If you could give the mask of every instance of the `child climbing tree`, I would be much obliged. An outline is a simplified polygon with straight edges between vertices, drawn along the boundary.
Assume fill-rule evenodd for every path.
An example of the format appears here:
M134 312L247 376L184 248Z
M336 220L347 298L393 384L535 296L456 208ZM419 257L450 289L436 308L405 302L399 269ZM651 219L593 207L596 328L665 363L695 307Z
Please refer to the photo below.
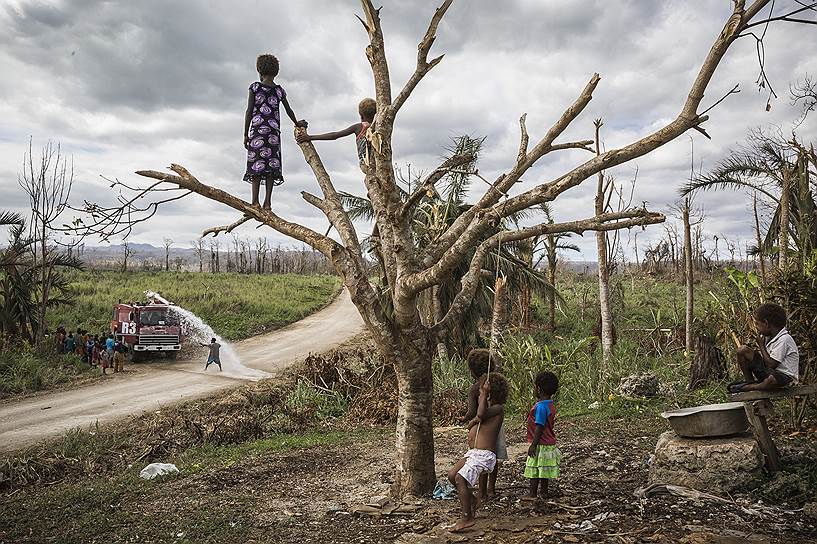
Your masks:
M456 326L473 299L483 272L483 263L497 245L539 236L566 232L607 231L663 222L665 216L640 208L598 214L581 220L554 223L544 222L524 227L500 228L503 218L557 199L560 195L602 172L648 154L692 129L701 131L710 108L699 113L705 92L719 63L737 38L751 28L766 23L773 15L758 16L771 0L734 1L733 9L702 63L677 116L651 133L624 146L595 154L594 139L556 142L586 108L602 78L594 73L575 99L533 146L523 119L518 154L508 158L507 170L487 185L487 190L431 243L419 248L413 241L410 225L411 209L449 172L473 161L467 153L450 157L428 175L412 194L403 197L396 181L392 134L400 112L420 82L444 59L442 55L428 59L440 23L454 0L446 0L435 12L418 47L415 69L399 91L393 92L380 13L370 0L362 0L362 22L369 41L365 51L374 77L377 113L367 135L369 150L364 182L373 206L385 284L381 291L373 284L357 231L342 205L341 198L312 143L301 137L300 148L320 187L320 196L304 191L302 197L328 218L339 241L202 182L183 166L172 164L170 173L150 170L136 172L155 181L114 209L91 205L98 218L86 228L99 232L127 234L141 211L143 220L154 213L160 204L193 192L235 209L241 216L234 224L207 230L212 233L227 231L246 221L258 221L325 254L333 263L383 357L395 367L399 386L396 440L396 484L402 493L422 494L431 490L435 481L432 421L432 360L438 339ZM555 178L537 184L532 188L512 194L515 184L546 155L572 149L591 151L592 157ZM422 323L420 312L420 294L439 285L466 259L469 263L452 304L434 323ZM145 205L145 196L161 187L163 198ZM168 197L168 185L180 192ZM592 123L587 123L588 133L592 134Z

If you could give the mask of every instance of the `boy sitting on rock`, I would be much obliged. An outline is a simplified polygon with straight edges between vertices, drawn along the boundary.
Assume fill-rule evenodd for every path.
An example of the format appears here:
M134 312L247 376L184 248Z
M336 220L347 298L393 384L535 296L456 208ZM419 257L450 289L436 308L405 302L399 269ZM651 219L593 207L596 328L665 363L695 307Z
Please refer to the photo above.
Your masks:
M737 349L737 363L743 375L744 380L730 384L728 388L730 393L749 391L763 391L777 389L799 383L799 352L794 340L786 329L787 318L785 310L779 304L765 303L756 308L753 316L756 329L759 335L757 339L757 350L745 345Z
M483 474L490 474L495 468L497 438L504 420L504 404L507 398L508 386L506 379L501 374L489 373L481 384L476 417L469 422L468 443L469 449L463 458L448 471L448 479L456 486L462 510L462 518L452 527L451 532L461 532L475 525L475 514L481 503L481 497L475 498L471 490Z

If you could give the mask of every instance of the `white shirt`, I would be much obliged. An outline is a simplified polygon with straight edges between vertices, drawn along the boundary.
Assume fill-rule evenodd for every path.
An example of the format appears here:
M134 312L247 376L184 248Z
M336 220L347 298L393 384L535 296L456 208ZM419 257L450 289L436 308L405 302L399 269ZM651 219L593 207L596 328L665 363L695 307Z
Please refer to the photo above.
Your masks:
M793 378L793 384L797 384L799 380L799 351L793 338L788 332L786 328L783 328L772 338L767 342L766 347L770 357L779 363L776 370Z

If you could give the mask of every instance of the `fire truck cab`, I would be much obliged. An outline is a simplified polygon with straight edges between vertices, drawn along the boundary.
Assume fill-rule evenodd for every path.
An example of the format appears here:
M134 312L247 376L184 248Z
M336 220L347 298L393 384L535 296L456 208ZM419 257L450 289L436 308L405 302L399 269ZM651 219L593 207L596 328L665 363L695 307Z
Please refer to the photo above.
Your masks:
M171 310L172 306L167 304L153 301L146 303L121 303L114 305L111 327L117 341L121 341L129 347L129 356L132 361L137 361L150 354L161 352L166 354L168 358L175 359L181 348L182 336L181 325L177 314Z

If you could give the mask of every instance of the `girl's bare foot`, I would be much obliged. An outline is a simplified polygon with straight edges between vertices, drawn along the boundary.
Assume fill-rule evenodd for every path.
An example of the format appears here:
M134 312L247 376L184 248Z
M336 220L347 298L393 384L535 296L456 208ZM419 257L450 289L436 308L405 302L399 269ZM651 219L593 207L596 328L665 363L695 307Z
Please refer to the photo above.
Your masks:
M265 202L262 208L263 210L267 211L271 211L271 204L267 202Z
M462 518L448 531L454 533L464 532L474 526L476 522L473 518L470 519Z

